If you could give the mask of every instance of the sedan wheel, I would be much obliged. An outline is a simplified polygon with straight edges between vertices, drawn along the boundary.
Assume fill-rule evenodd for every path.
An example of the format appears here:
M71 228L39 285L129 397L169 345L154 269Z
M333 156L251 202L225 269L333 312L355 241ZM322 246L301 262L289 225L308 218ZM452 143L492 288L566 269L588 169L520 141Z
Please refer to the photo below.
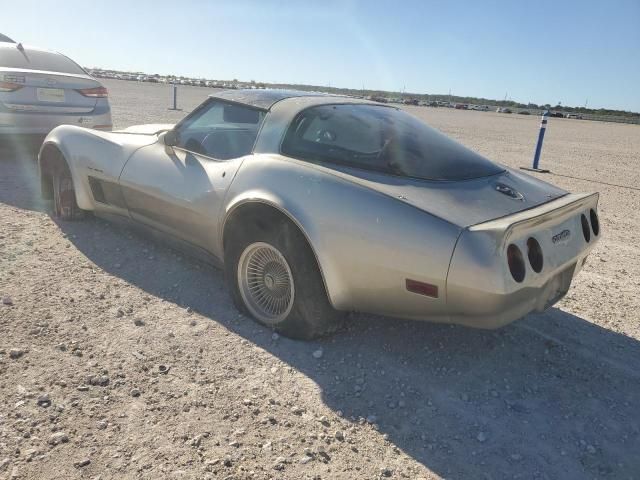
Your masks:
M247 246L241 255L238 265L238 284L240 288L240 292L245 304L255 318L267 325L275 325L286 319L293 307L295 296L295 288L294 281L290 266L280 251L270 244L263 242L256 242Z

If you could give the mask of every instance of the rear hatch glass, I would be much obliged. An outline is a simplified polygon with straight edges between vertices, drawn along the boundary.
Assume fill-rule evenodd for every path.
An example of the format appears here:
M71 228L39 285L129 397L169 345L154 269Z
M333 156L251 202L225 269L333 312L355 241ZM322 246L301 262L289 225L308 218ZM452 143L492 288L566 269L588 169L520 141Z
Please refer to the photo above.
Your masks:
M15 45L6 46L0 47L0 67L15 69L27 69L81 75L86 75L86 72L78 65L70 59L61 54L25 48L21 50Z
M428 180L456 181L485 177L498 174L505 169L426 125L415 117L402 110L385 106L362 104L337 104L311 107L298 114L288 129L282 145L282 153L297 158L314 162L331 163L399 176Z

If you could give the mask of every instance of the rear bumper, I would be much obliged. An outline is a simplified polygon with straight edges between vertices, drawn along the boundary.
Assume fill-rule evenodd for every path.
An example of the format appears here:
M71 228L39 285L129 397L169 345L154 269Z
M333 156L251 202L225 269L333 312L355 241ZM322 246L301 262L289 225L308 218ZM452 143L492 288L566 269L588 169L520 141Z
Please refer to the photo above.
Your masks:
M450 315L449 320L452 323L478 328L489 329L499 328L515 321L533 312L542 312L562 299L568 291L575 276L580 270L588 254L586 254L575 262L571 262L564 270L548 276L549 277L541 286L527 286L510 293L483 291L481 295L468 296L465 300L467 310L462 312L458 310Z
M591 230L589 242L582 234L581 215L585 214L588 219L590 209L597 211L598 194L590 195L570 195L533 209L502 219L469 228L462 233L453 255L447 282L447 302L450 322L481 328L498 328L535 311L543 311L561 299L569 290L572 280L581 269L587 257L595 246L601 234L596 235ZM516 282L510 273L506 256L506 248L512 243L520 248L524 256L525 272L524 281ZM541 246L545 258L541 272L534 271L527 257L527 239L534 237ZM553 241L554 236L566 230L570 231L570 236L561 242Z
M6 109L0 109L0 135L16 135L20 134L39 135L47 135L51 130L60 125L74 125L89 128L98 128L104 130L112 130L112 124L111 111L107 103L106 107L96 108L91 113L75 114L57 114L7 111Z

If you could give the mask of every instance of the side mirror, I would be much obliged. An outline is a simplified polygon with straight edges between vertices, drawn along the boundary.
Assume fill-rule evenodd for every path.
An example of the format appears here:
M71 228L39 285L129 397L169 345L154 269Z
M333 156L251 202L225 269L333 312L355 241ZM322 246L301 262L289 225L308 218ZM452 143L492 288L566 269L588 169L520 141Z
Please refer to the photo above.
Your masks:
M163 139L166 146L172 147L177 145L178 143L178 136L176 131L174 130L170 130L165 132Z

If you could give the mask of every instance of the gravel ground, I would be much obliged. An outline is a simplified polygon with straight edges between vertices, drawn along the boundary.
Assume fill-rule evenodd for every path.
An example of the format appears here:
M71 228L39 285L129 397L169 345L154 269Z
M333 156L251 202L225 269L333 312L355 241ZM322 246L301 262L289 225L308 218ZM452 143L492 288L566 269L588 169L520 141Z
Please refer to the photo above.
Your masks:
M221 273L134 233L95 219L78 223L54 222L38 197L33 154L19 147L2 150L0 163L0 478L61 479L79 478L364 479L390 478L521 479L640 478L640 324L640 168L640 127L551 118L543 153L542 165L554 171L543 178L572 191L600 191L603 238L564 300L544 314L531 315L496 332L354 314L343 331L322 341L298 342L283 338L239 315L227 297ZM529 165L537 133L538 118L444 109L411 108L412 112L481 153L511 166ZM116 127L178 120L206 96L206 88L180 88L180 112L169 112L170 90L167 86L109 81Z

